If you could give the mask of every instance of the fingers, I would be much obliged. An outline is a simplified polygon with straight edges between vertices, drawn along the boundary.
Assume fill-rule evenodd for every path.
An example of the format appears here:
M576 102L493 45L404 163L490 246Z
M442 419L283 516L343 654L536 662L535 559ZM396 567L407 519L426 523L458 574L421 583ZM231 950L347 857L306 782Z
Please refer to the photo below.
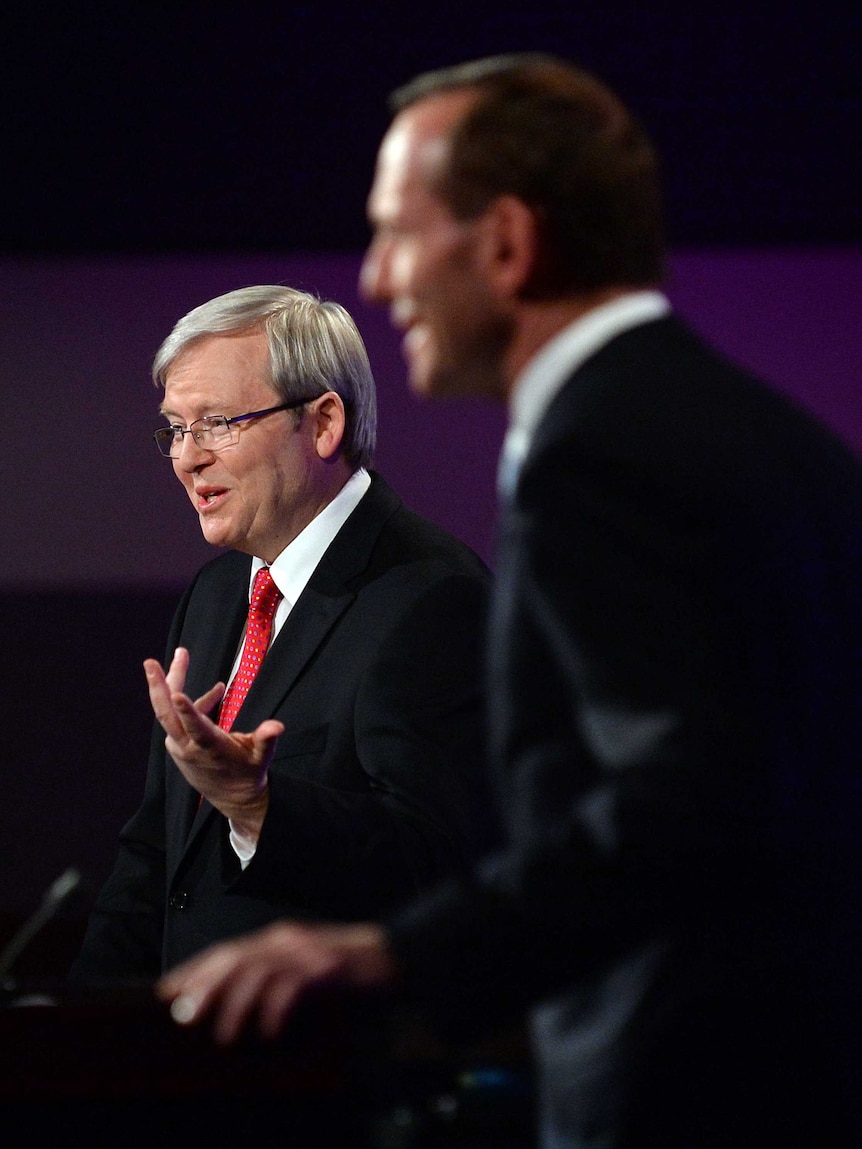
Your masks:
M172 701L172 692L168 679L161 666L156 660L148 659L143 663L152 709L157 720L168 735L177 738L182 737L182 726Z
M189 663L189 654L187 649L178 646L166 674L155 659L146 659L143 664L154 712L159 720L164 726L163 717L170 723L171 697L174 693L181 692L184 686Z
M382 928L372 923L324 926L277 921L256 932L217 945L162 976L156 987L158 996L171 1004L171 1013L175 1021L186 1026L211 1018L213 1037L222 1044L230 1044L256 1020L259 1035L268 1039L280 1035L299 1001L312 990L327 986L382 987L396 983L397 971Z
M210 716L213 710L223 697L225 692L225 684L222 682L218 682L195 701L194 706L200 711Z
M243 1032L251 1028L256 1016L258 1031L263 1038L270 1039L280 1035L291 1009L298 999L299 989L296 980L271 969L267 964L249 966L223 986L212 1028L215 1041L224 1046L235 1042Z
M284 954L274 952L270 931L262 931L260 935L217 945L164 975L156 985L157 996L170 1004L171 1017L180 1025L194 1025L211 1018L213 1038L221 1045L231 1044L258 1019L258 1030L264 1038L273 1038L280 1033L299 995L302 981L284 960Z
M296 986L288 980L265 990L256 977L249 976L224 982L217 987L213 984L198 995L190 988L171 999L170 1015L177 1024L184 1026L202 1023L212 1015L212 1036L217 1043L225 1046L235 1043L246 1030L251 1028L253 1015L259 1010L258 1031L267 1041L276 1038L282 1031L297 1000Z
M156 985L156 994L162 1000L170 1003L170 1014L178 1024L185 1025L199 1024L209 1016L215 1004L227 991L234 965L234 947L228 943L212 948L162 977ZM236 1031L235 1024L226 1028L220 1040L228 1042Z
M190 659L188 649L181 647L177 647L174 654L166 676L167 684L172 693L183 692Z
M225 684L219 681L193 703L183 692L189 664L189 651L185 648L178 646L166 674L157 660L147 659L143 664L154 714L176 750L189 739L204 745L213 743L213 725L209 720L209 715L224 695Z
M189 651L178 646L166 674L157 660L148 659L143 662L152 707L155 715L176 750L188 742L192 742L204 749L226 745L212 717L213 712L225 694L225 683L218 682L193 702L183 691L189 664ZM284 725L276 720L267 720L259 725L250 737L255 747L255 759L259 762L271 755L276 740L284 731Z
M265 1040L273 1040L282 1033L298 1001L300 995L298 986L292 979L284 978L270 983L266 996L262 997L258 1004L258 1031Z
M190 741L202 749L210 749L226 738L226 733L216 726L205 713L198 709L197 705L185 694L173 694L171 700L179 721L181 731L180 740Z
M268 762L278 739L284 732L284 724L277 719L267 719L256 728L252 735L256 751L255 758L259 763Z
M214 990L220 978L231 968L236 944L227 942L214 945L162 975L156 984L156 993L161 1000L170 1001L183 997L187 999L184 1008L189 1013L188 1020L193 1022L204 1014L203 1002L205 997L204 986Z

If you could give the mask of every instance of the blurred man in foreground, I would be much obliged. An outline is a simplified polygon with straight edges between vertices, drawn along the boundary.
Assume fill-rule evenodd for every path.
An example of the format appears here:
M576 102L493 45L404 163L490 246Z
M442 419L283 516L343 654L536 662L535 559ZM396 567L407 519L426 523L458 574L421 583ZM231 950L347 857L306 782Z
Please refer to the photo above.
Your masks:
M674 315L661 288L664 253L656 156L640 125L603 83L560 61L529 55L480 61L420 77L394 96L394 118L381 146L368 208L374 236L362 269L362 285L403 331L412 388L424 396L489 394L507 405L510 421L500 465L500 514L488 656L490 765L509 841L503 851L379 924L311 926L288 921L200 956L163 977L159 991L182 1023L212 1018L218 1039L229 1042L247 1025L278 1034L298 1001L327 985L373 990L415 1006L449 1040L475 1039L527 1011L539 1084L542 1145L600 1149L753 1149L856 1144L859 1021L862 710L862 470L833 435L762 382L710 349Z

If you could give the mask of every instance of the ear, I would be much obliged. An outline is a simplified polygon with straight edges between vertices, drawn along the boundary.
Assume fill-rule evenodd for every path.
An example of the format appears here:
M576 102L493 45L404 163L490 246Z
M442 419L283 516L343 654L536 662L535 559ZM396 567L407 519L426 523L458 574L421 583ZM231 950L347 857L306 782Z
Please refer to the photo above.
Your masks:
M534 212L524 201L512 194L499 197L490 204L483 218L485 252L490 283L496 294L503 298L515 299L527 293L536 275L540 263L541 239L538 221Z
M308 412L308 417L314 420L314 445L319 457L327 461L332 459L337 455L343 439L346 419L343 401L334 391L328 391L314 401L314 408Z

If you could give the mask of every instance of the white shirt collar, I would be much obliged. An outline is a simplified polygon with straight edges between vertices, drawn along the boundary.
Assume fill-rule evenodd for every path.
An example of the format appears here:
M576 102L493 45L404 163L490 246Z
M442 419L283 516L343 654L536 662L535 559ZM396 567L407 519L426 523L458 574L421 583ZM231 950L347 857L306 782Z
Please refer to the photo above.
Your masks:
M366 469L361 468L353 474L331 502L290 542L270 566L271 575L289 608L295 603L333 539L369 488L371 479ZM266 564L259 558L253 557L250 572L249 599L257 571Z
M595 308L563 329L534 356L516 381L509 405L509 423L500 460L498 483L501 494L510 492L521 463L526 454L536 427L565 382L578 367L614 337L631 328L666 315L672 310L669 301L661 291L644 290L631 293Z

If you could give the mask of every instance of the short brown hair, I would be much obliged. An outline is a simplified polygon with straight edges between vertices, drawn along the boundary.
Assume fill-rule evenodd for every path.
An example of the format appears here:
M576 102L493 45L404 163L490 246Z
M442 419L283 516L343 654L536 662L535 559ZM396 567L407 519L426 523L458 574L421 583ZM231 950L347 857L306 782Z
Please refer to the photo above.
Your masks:
M476 218L499 195L514 195L527 204L539 219L546 248L540 291L548 294L605 287L654 285L663 277L664 239L657 156L643 128L616 95L595 77L551 55L524 53L486 58L421 74L391 94L389 104L394 113L439 93L463 89L476 91L478 99L452 130L450 161L437 189L458 219Z

